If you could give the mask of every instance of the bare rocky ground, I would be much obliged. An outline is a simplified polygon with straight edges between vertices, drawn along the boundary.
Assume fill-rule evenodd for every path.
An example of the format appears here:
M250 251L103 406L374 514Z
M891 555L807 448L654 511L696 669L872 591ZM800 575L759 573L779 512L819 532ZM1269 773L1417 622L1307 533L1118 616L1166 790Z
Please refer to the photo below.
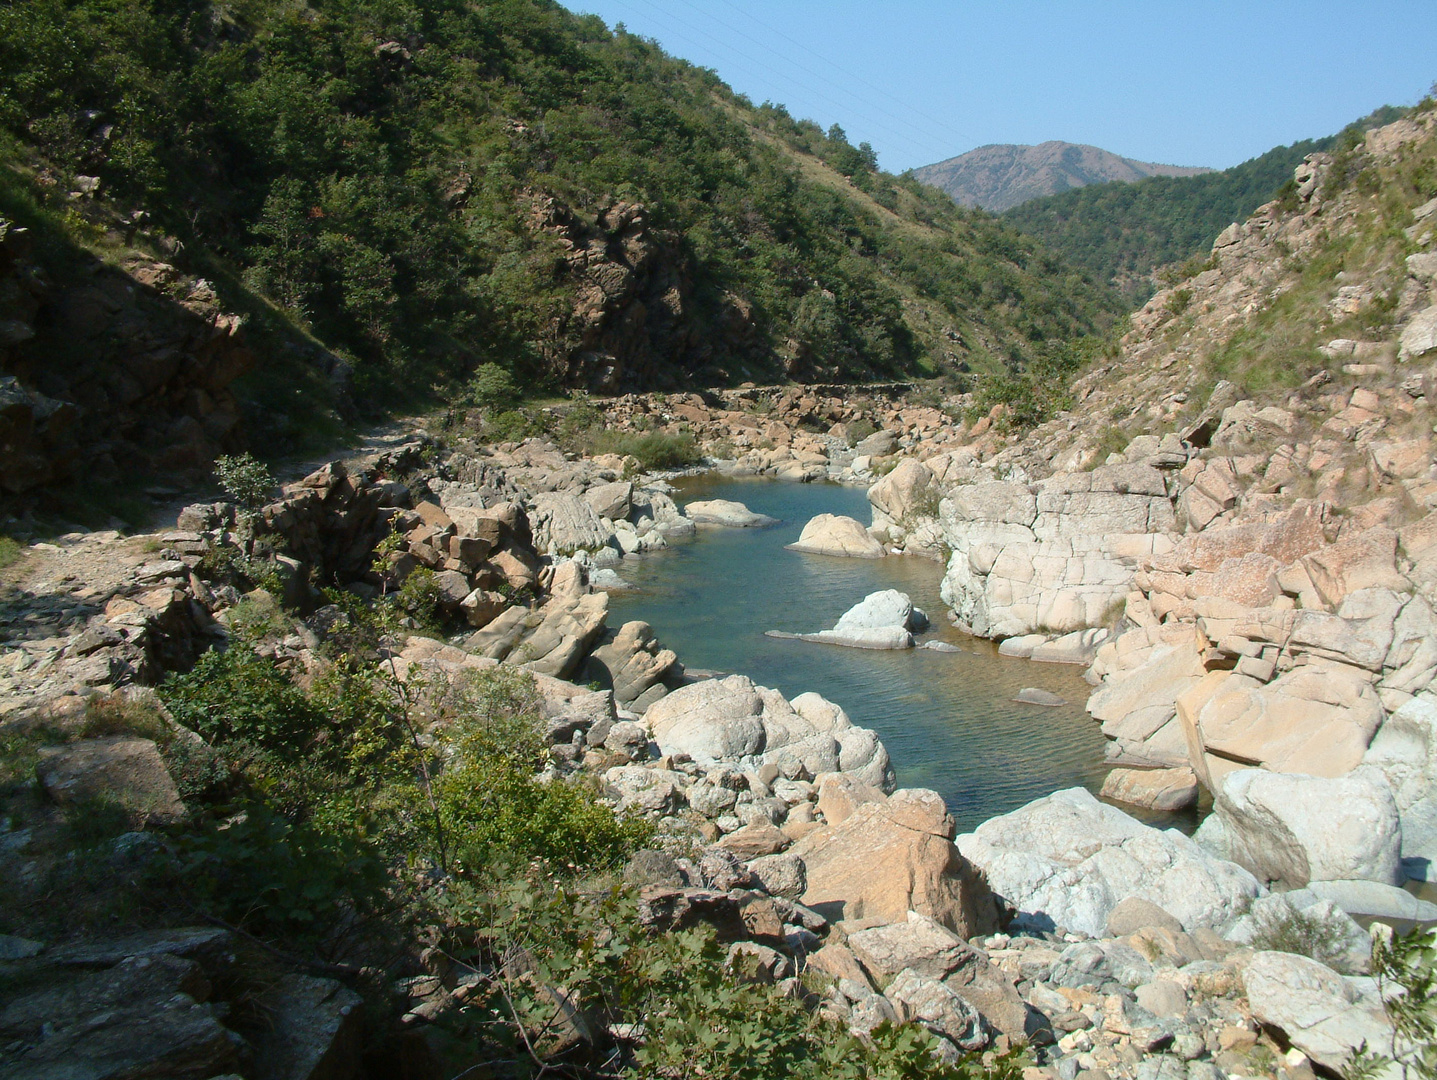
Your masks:
M228 638L227 618L242 596L213 570L246 542L273 549L285 629L266 648L294 672L307 670L328 626L309 575L372 595L376 545L397 534L380 568L392 580L430 570L442 605L467 628L447 641L407 634L390 641L391 663L407 677L508 664L534 673L545 703L554 776L596 775L613 803L653 818L663 842L630 865L644 920L659 929L708 920L729 938L750 976L776 983L863 1032L888 1019L922 1023L952 1052L1031 1045L1030 1080L1191 1080L1332 1073L1358 1045L1393 1046L1360 917L1404 924L1437 915L1399 886L1427 875L1437 851L1437 701L1433 694L1437 479L1432 470L1434 208L1401 184L1433 151L1431 113L1371 133L1355 159L1307 163L1292 206L1271 205L1219 238L1209 265L1138 312L1117 358L1078 381L1073 411L1020 438L1005 433L1003 408L962 423L964 400L915 405L897 389L772 388L600 402L612 427L692 433L718 467L741 474L868 483L873 522L814 521L802 543L835 556L942 558L952 619L1016 656L1086 665L1095 692L1088 707L1112 741L1112 799L1175 809L1207 792L1216 807L1196 839L1147 827L1084 791L1059 792L960 837L935 793L896 789L882 743L815 692L789 700L740 676L695 680L642 622L608 627L606 592L623 560L682 540L697 528L754 524L739 506L678 507L665 483L620 457L575 458L540 440L494 446L414 432L308 474L242 530L233 505L194 503L153 536L73 535L31 549L6 575L3 728L70 731L37 774L51 801L82 791L142 792L157 820L185 810L150 740L74 738L91 697L139 690ZM262 1039L225 1027L223 931L172 928L149 938L38 942L0 937L7 970L44 971L50 987L11 998L0 1013L0 1076L51 1075L93 1029L108 1033L131 1076L175 1074L164 1053L193 1054L183 1075L213 1076L269 1058ZM244 1075L353 1076L354 1004L341 978L292 973L274 988L304 1027L310 1058ZM2 834L22 882L38 878L44 815ZM441 1014L456 988L439 977L413 984L412 1025ZM1304 358L1319 373L1271 374ZM1296 927L1314 956L1290 952Z

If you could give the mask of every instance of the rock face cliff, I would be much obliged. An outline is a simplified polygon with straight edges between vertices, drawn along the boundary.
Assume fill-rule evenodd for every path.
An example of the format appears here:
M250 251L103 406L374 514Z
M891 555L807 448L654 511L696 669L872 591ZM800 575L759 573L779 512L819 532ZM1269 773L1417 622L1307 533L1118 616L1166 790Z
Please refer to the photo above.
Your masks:
M699 319L694 296L694 269L677 235L651 227L643 205L618 200L599 208L592 223L585 222L568 206L552 196L535 193L529 197L531 229L550 237L559 250L562 281L572 289L572 301L556 312L538 346L557 382L606 394L643 387L678 387L697 371L737 363L762 364L765 350L751 319L749 306L730 294L721 297L718 334L706 319Z
M0 218L0 495L20 495L51 482L71 479L79 469L99 479L153 471L182 471L207 466L215 455L241 447L241 412L230 385L256 362L246 344L241 318L222 310L212 286L160 261L135 257L119 266L86 259L78 272L59 279L45 269L29 233Z
M1097 183L1138 180L1151 176L1190 176L1213 171L1203 167L1188 167L1145 162L1123 157L1090 145L1048 140L1035 146L996 144L979 147L962 155L916 169L913 174L921 181L943 189L962 205L975 206L997 213L1031 199Z
M1111 741L1110 758L1141 767L1190 769L1217 801L1203 840L1267 880L1294 886L1355 879L1380 890L1408 876L1430 878L1437 855L1437 619L1437 470L1432 454L1437 386L1437 184L1437 112L1429 108L1378 129L1345 154L1311 154L1295 173L1296 192L1222 232L1200 272L1160 292L1136 314L1116 356L1076 381L1073 409L1022 437L1001 437L1002 407L967 428L961 445L917 439L912 451L945 495L934 521L950 554L943 590L956 620L1015 654L1090 663L1091 711ZM1367 824L1334 832L1321 825L1335 804ZM908 522L908 537L921 540L927 527Z

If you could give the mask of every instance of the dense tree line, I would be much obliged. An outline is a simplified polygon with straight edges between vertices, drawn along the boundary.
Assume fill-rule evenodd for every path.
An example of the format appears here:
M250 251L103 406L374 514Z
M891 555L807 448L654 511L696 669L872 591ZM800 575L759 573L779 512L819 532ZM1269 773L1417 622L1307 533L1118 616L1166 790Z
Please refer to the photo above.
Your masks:
M400 376L455 376L496 361L531 382L553 377L538 346L573 300L559 251L529 217L533 193L556 196L583 218L615 199L641 202L651 227L677 237L700 328L722 348L731 297L750 307L764 374L781 373L809 353L852 376L935 371L943 326L960 332L964 358L979 367L1022 363L1037 342L1091 332L1117 309L1115 297L1026 237L916 184L881 173L871 148L734 95L714 74L666 56L656 44L542 0L176 0L19 0L0 9L0 155L13 162L41 159L68 176L97 175L108 199L141 210L190 249L214 252L251 290L280 304L328 345L355 360L362 382L383 390ZM817 179L798 164L803 153L824 164Z

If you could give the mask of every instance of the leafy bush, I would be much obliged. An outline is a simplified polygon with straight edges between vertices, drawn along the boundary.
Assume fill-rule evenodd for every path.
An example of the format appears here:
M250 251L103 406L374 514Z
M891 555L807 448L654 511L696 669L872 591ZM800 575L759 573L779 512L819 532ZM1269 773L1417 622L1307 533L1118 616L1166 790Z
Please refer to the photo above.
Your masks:
M537 694L531 675L516 668L500 667L468 675L448 690L444 704L447 721L441 728L446 753L443 770L434 783L443 829L455 854L456 868L474 875L499 865L541 859L560 867L595 869L615 865L651 836L651 826L639 818L619 818L598 799L596 789L588 783L536 777L548 758Z
M487 363L480 366L466 387L464 397L470 403L486 410L504 411L512 409L520 400L520 389L509 371L495 363Z
M1404 1076L1425 1080L1437 1079L1437 929L1415 929L1400 937L1384 927L1377 926L1374 930L1372 969L1394 1031L1393 1043L1380 1047L1363 1047L1353 1056L1344 1072L1348 1080L1370 1080L1387 1074L1395 1064Z
M531 411L512 409L484 418L483 433L486 438L496 442L520 442L528 438L544 433L544 424L537 414Z
M488 891L457 884L436 901L449 929L446 951L480 977L473 995L449 1020L451 1036L478 1055L517 1061L519 1076L623 1060L632 1077L723 1077L727 1080L918 1080L1016 1080L1024 1063L1019 1052L1001 1055L986 1069L976 1054L951 1067L933 1058L934 1038L919 1026L881 1026L865 1041L770 987L739 981L727 970L725 949L708 929L665 934L649 934L638 925L635 897L621 889L585 888L530 873ZM625 1049L609 1033L618 1024L642 1024L642 1044Z
M223 651L213 650L203 655L189 673L170 675L158 692L178 723L195 731L211 743L246 742L271 750L305 750L321 720L312 705L275 664L240 644Z
M590 442L591 454L614 454L634 458L644 471L684 468L702 462L703 458L691 435L654 431L638 434L619 431L607 430L597 434Z
M334 938L336 927L352 927L357 919L381 908L389 882L385 864L369 846L353 836L294 824L262 805L251 805L229 820L209 824L177 838L178 865L172 868L174 886L182 890L190 903L256 935L306 941Z
M21 558L24 548L19 542L8 536L0 535L0 571L16 563Z
M242 508L251 512L257 510L267 502L276 485L276 481L266 465L247 452L235 456L219 456L214 463L214 472L222 488Z

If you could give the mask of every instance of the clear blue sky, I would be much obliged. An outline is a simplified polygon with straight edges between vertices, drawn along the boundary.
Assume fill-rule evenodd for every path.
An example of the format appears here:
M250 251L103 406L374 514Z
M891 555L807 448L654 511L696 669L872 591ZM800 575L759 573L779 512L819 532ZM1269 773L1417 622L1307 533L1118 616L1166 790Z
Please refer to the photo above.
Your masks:
M1051 139L1093 144L1130 157L1167 163L1226 167L1296 139L1330 134L1382 104L1413 104L1437 78L1437 0L1380 0L1069 2L1058 0L562 0L571 10L589 12L660 42L669 52L710 69L757 103L770 99L822 124L841 123L853 144L868 140L891 172L930 163L988 143L1036 143Z

